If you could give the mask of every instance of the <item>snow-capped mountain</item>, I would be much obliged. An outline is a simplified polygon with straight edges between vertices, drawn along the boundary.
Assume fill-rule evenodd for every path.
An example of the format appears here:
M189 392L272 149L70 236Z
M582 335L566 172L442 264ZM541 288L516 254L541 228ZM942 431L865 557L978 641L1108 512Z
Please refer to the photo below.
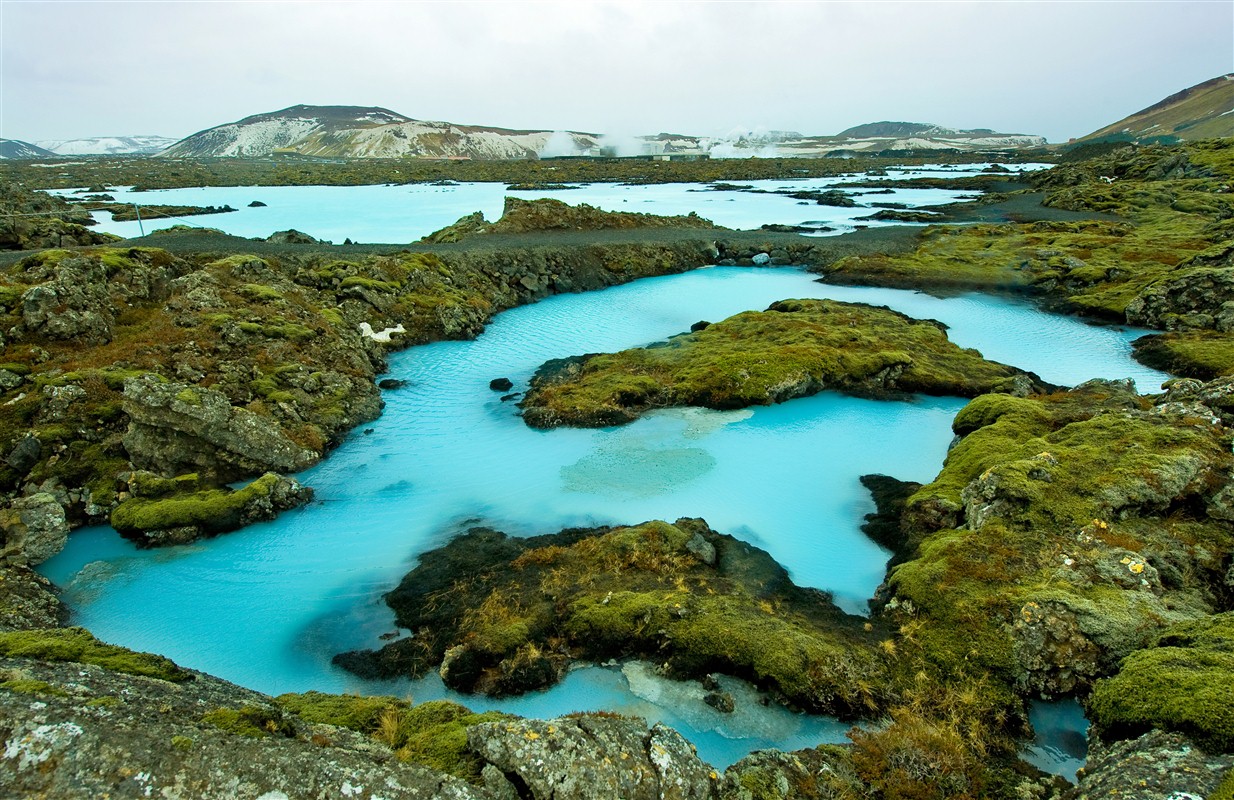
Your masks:
M41 140L35 143L39 146L58 155L68 156L89 155L138 155L159 153L179 140L163 136L135 135L133 136L91 137L66 140Z
M275 112L256 115L194 134L168 148L162 155L170 157L252 157L284 152L326 157L393 157L412 156L446 158L501 159L535 158L554 136L554 131L526 131L440 122L414 120L383 108L370 107L298 105ZM599 138L591 135L570 133L570 137L578 149L595 146Z
M30 143L18 140L0 138L0 159L30 159L54 157L55 153Z

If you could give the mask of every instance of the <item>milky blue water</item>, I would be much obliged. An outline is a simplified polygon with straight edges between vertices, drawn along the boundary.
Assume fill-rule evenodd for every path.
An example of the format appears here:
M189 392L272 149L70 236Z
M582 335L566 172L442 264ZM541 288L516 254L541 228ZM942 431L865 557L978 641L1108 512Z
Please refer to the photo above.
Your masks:
M1087 734L1088 722L1079 703L1073 700L1051 702L1037 701L1030 704L1029 717L1036 735L1034 743L1021 754L1025 760L1043 770L1060 775L1070 781L1075 782L1077 771L1084 766L1087 752Z
M857 225L874 226L897 224L855 220L878 210L867 203L901 203L914 207L954 202L973 193L933 189L898 189L890 194L862 194L860 189L845 189L859 194L857 208L828 207L775 194L709 190L698 184L685 183L629 186L616 184L578 184L570 190L511 192L501 183L460 183L446 187L427 184L354 186L238 187L202 187L136 192L121 187L109 192L117 201L147 205L233 206L236 212L179 219L148 217L142 222L112 222L108 212L96 212L99 231L130 237L179 224L213 227L238 236L263 238L274 232L294 228L321 239L342 243L345 239L365 243L409 243L480 210L490 221L500 218L506 195L528 199L552 197L574 205L584 202L607 210L676 215L694 212L722 226L737 229L753 229L769 223L823 223L833 228L832 235L850 231ZM741 182L756 189L797 191L824 189L842 181L866 180L874 177L859 174L826 178ZM892 178L949 177L978 174L985 164L947 167L939 166L889 171ZM1042 168L1050 165L1011 165L1015 169ZM253 200L266 203L266 207L248 208ZM57 190L57 194L73 197L71 190Z
M952 340L1067 385L1093 377L1133 377L1148 391L1166 377L1130 360L1129 343L1139 332L1087 325L1011 300L975 295L944 300L908 291L827 286L796 269L709 268L585 294L559 296L503 313L475 341L434 343L392 355L390 374L409 386L385 394L386 412L366 431L357 430L322 463L298 476L317 490L315 503L270 522L188 546L140 552L106 528L74 532L65 551L41 567L63 589L76 621L108 641L168 655L178 662L269 693L309 690L409 693L419 700L448 696L478 708L497 706L540 718L583 709L614 709L668 722L683 731L712 763L720 767L761 746L794 747L841 739L845 725L762 706L740 689L741 712L726 718L702 704L698 686L664 683L638 667L594 667L577 671L552 690L498 703L449 694L435 676L418 681L364 682L330 665L330 655L345 649L378 646L377 635L393 629L392 616L380 599L426 550L442 544L463 525L486 524L517 534L552 532L568 525L614 524L692 516L768 550L801 584L828 590L843 609L860 614L883 575L887 553L858 532L863 515L874 509L857 477L874 472L925 482L936 474L952 436L949 422L965 401L948 397L878 402L825 393L775 406L732 412L685 409L658 411L625 428L533 431L487 385L493 377L510 377L518 390L545 359L645 344L688 329L697 319L716 320L784 298L818 297L886 304L913 316L938 318L951 326Z

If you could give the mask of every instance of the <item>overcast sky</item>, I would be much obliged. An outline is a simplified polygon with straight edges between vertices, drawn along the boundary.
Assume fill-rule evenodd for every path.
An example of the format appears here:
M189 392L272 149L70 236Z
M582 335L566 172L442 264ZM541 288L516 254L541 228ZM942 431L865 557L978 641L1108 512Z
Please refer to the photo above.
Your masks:
M901 120L1045 135L1053 142L1085 134L1200 81L1234 71L1234 0L966 2L664 2L229 2L80 0L0 0L0 136L30 141L100 135L151 134L179 137L246 116L302 103L382 106L414 118L521 128L581 130L625 134L667 131L703 135L762 128L828 135L864 121Z

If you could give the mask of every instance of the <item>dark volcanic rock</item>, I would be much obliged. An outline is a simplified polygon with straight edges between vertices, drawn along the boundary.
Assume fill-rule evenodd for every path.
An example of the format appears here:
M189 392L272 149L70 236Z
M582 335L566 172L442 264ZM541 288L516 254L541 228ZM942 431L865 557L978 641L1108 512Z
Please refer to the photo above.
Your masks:
M489 386L490 390L506 392L513 388L513 382L508 378L503 377L491 380Z
M408 384L405 380L386 378L388 379L383 379L378 382L378 388L385 390L394 390L402 388Z
M328 244L328 243L294 229L288 229L290 230L275 232L265 239L266 242L280 244Z

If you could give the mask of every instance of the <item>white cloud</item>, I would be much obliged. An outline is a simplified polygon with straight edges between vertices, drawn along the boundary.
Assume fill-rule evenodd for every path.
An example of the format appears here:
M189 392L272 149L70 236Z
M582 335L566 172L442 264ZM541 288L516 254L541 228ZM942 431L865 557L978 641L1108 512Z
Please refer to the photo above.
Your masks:
M26 139L136 133L184 135L209 126L298 103L380 105L413 117L508 126L621 133L713 133L740 126L830 134L860 122L899 119L1048 135L1055 140L1087 132L1190 85L1234 68L1234 3L1179 0L1172 2L590 2L60 2L0 2L3 71L0 135Z

